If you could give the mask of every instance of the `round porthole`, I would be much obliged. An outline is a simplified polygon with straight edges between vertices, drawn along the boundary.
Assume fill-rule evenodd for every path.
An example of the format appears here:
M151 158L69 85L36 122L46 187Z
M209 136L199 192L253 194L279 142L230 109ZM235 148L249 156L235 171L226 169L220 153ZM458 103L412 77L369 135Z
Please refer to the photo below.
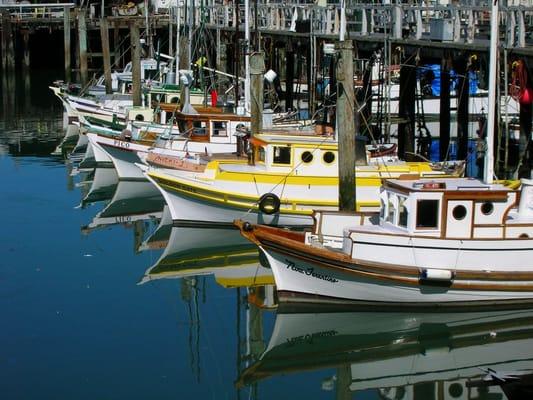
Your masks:
M464 219L467 213L467 212L466 208L462 205L455 206L452 212L453 217L457 220L461 220Z
M305 163L310 163L313 159L313 154L309 151L304 151L301 156L301 160Z
M452 398L459 398L463 393L463 387L458 383L454 383L450 385L448 391Z
M481 205L481 212L485 215L489 215L493 212L494 208L494 207L493 203L489 202L486 202Z
M332 163L335 159L335 155L333 152L327 151L329 152L325 152L323 156L323 161L328 164Z
M170 99L170 103L174 104L179 103L179 97L173 97Z
M135 116L135 120L138 121L144 121L145 118L144 117L142 114L138 114Z

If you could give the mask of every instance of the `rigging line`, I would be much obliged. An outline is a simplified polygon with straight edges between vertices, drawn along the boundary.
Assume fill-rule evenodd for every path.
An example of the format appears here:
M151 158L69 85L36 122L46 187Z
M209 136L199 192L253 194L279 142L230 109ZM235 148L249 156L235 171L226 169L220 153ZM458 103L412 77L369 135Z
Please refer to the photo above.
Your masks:
M369 125L367 120L364 116L363 114L358 111L360 117L363 121L364 122L367 129L372 140L375 141L375 139L372 132L369 128ZM385 173L387 173L389 177L392 177L392 173L389 169L388 165L384 162L380 165L385 169ZM354 95L354 103L349 105L354 109L358 110L360 109L359 104L356 97ZM343 91L345 95L346 93L344 88L341 84L341 88ZM380 164L379 157L377 163L379 166Z

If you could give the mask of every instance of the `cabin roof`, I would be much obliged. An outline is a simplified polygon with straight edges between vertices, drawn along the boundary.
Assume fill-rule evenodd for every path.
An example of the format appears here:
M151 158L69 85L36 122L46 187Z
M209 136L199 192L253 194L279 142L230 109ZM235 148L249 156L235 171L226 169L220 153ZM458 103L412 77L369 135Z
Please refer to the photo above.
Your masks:
M285 145L292 144L337 145L336 139L332 136L320 136L315 134L314 131L308 130L300 130L296 129L292 130L288 129L267 129L269 130L264 130L259 134L254 136L262 142Z
M482 192L486 191L503 193L512 191L510 188L498 183L488 184L473 178L449 178L439 179L431 178L423 179L415 179L401 178L397 179L390 179L386 180L384 186L387 188L395 188L405 192Z

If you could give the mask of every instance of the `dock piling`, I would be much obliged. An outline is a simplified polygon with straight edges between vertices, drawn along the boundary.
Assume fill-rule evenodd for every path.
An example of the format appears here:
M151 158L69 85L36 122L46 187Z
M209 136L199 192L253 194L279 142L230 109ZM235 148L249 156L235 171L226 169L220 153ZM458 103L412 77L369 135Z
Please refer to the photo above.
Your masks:
M133 106L142 106L141 91L141 73L140 66L141 58L140 37L139 28L136 22L132 21L130 24L130 38L131 42L132 64L132 88Z
M82 10L78 10L78 17L79 55L80 66L81 80L82 85L86 85L88 81L88 65L87 42L87 30L85 12Z
M71 73L71 30L70 11L70 7L64 7L63 12L64 10L64 22L63 26L64 32L64 61L65 81L70 82L72 78Z
M450 68L450 62L448 57L443 58L441 63L440 86L440 109L439 132L439 160L442 161L449 159L448 149L450 144Z
M103 17L100 21L100 30L102 47L103 63L104 70L105 88L107 94L111 94L112 92L111 61L109 43L109 26L107 18Z
M356 152L355 143L355 126L354 113L355 99L353 77L353 45L352 41L342 41L337 44L337 49L339 53L339 59L337 63L337 94L336 117L337 125L338 145L339 191L339 209L342 211L356 211L355 178L355 157Z

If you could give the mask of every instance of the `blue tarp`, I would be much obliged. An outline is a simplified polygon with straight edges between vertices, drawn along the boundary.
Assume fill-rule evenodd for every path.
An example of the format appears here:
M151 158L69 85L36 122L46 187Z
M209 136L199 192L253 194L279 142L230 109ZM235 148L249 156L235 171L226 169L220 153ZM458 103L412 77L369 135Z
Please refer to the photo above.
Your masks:
M434 78L431 84L432 92L433 96L440 96L440 76L441 66L438 64L428 64L418 68L417 73L418 80L425 74L429 71L433 71ZM469 83L469 93L473 94L477 93L478 87L478 78L476 73L472 71L468 71ZM450 83L450 89L455 90L457 83L457 76L454 70L451 70L450 73L451 82Z

